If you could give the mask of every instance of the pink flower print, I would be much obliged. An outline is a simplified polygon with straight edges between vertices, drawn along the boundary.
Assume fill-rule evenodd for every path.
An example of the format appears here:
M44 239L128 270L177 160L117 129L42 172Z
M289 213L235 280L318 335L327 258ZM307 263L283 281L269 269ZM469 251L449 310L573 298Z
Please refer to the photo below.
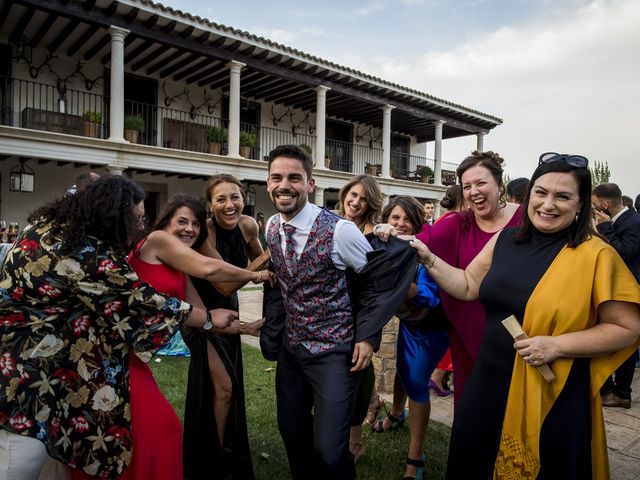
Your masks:
M32 420L28 419L24 414L19 414L9 419L9 423L13 430L18 433L31 427L33 423Z
M91 324L90 316L85 314L77 318L72 321L73 331L76 336L80 336L83 332L87 331Z
M85 417L80 416L76 416L78 417L75 417L70 420L70 424L74 429L76 432L81 433L87 432L89 428L89 424Z
M16 370L16 362L11 356L10 352L5 352L0 358L0 370L4 376L9 377L11 374L11 372Z
M102 272L109 271L116 269L115 264L109 259L104 259L99 262L98 272Z
M116 313L120 311L122 307L123 302L121 301L115 301L111 302L106 302L104 306L104 314L107 316L111 316L114 312Z
M60 296L62 292L58 289L48 284L44 284L38 287L38 291L44 296L46 296L50 298L56 298Z

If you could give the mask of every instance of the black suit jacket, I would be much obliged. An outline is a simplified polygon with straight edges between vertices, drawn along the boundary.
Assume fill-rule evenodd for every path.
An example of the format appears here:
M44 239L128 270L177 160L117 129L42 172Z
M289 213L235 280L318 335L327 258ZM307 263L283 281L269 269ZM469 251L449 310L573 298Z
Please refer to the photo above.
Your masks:
M611 245L619 254L625 263L634 275L636 280L640 282L640 214L632 209L625 211L615 222L603 222L597 225L598 232L606 238Z
M348 268L346 274L355 322L355 343L365 340L377 350L380 344L382 328L393 316L403 301L411 283L414 279L417 259L416 251L406 242L393 237L387 243L372 234L365 236L375 249L367 254L367 265L358 273ZM277 360L282 342L286 316L279 286L271 287L265 282L263 302L263 311L265 322L261 330L260 343L262 354L266 360Z

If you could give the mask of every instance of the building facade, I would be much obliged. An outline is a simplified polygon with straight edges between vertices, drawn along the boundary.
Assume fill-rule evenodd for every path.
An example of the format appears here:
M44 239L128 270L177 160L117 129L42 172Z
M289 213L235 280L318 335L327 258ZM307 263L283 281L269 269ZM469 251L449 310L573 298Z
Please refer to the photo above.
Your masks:
M274 213L266 193L267 153L278 144L293 143L309 150L315 160L316 191L312 198L316 204L331 207L336 201L338 189L353 175L367 173L377 176L384 196L403 195L440 200L447 184L455 182L455 165L442 162L443 140L475 134L480 151L484 135L501 123L501 119L321 59L254 35L184 13L147 0L0 0L0 218L23 225L30 210L66 191L79 173L90 169L123 174L141 184L149 194L146 207L152 217L172 193L182 192L203 198L206 181L213 173L230 173L243 181L249 190L247 213ZM428 142L433 142L434 159L426 156Z

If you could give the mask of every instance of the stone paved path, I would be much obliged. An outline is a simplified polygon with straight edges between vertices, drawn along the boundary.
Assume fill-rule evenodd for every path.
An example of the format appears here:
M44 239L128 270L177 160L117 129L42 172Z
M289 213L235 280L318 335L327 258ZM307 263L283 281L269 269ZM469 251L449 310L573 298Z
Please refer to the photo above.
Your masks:
M640 369L636 369L633 385L632 409L604 408L609 453L611 480L640 480ZM241 319L245 321L251 321L261 317L262 290L245 289L239 292ZM450 426L453 418L453 396L442 398L436 397L432 398L432 404L431 419ZM244 336L243 341L259 348L257 338ZM383 395L387 401L391 402L391 395Z

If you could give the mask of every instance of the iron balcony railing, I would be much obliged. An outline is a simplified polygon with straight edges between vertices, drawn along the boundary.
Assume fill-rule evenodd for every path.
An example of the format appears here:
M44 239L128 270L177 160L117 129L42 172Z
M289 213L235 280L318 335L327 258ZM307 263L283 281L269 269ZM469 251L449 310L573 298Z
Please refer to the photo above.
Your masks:
M61 90L54 85L0 76L0 124L72 135L109 138L109 97L93 93L67 89ZM124 118L125 136L130 142L180 150L226 155L228 151L227 138L229 120L200 113L197 109L181 110L161 106L126 100L124 104ZM317 162L322 161L325 167L333 170L358 174L381 175L383 152L382 148L326 138L325 159L316 159L316 137L293 129L286 130L251 124L240 123L240 153L243 157L265 161L270 151L278 145L291 144L300 145L308 151ZM391 151L391 176L398 179L428 182L433 180L434 160L402 152ZM457 165L443 162L442 178L444 184L454 184ZM135 135L127 130L135 130Z

